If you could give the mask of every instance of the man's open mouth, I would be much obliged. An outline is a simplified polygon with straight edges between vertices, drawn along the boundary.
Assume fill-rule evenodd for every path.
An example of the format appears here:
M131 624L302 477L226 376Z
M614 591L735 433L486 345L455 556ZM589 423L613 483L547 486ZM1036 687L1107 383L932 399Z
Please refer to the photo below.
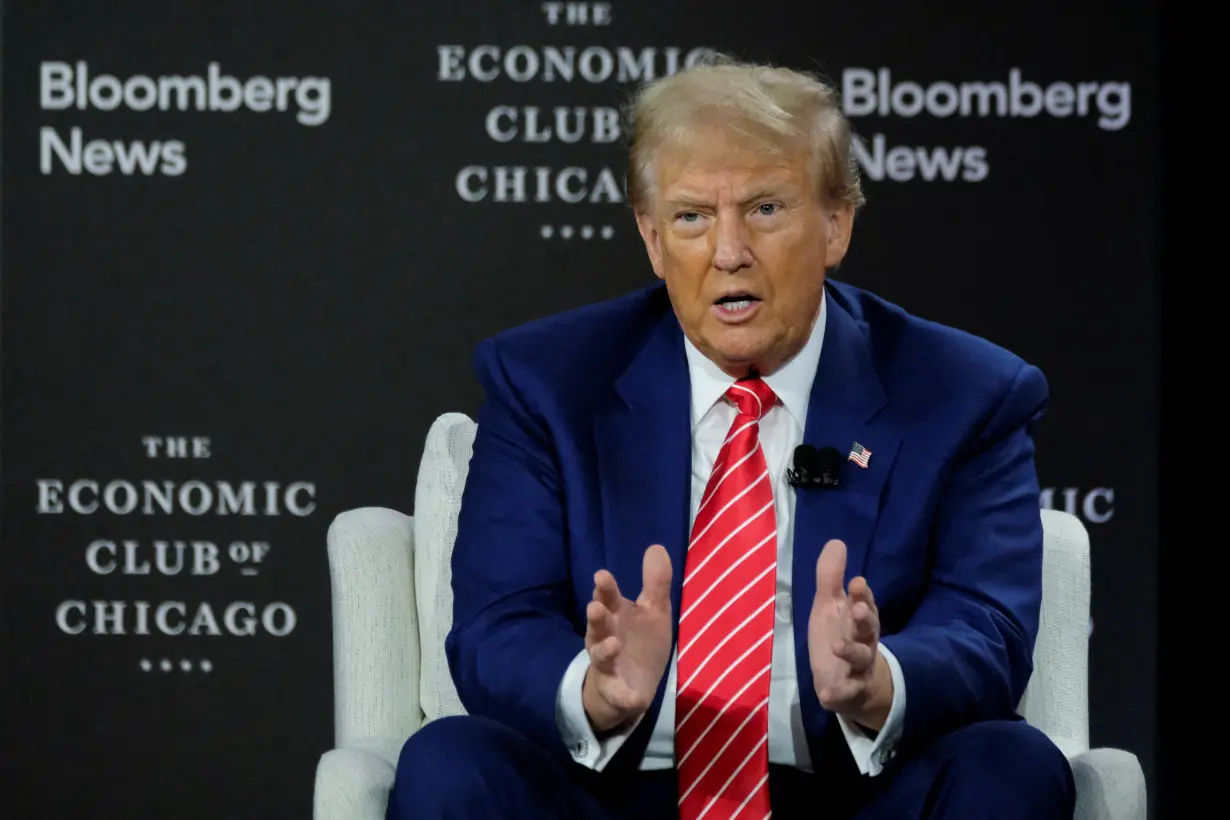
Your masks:
M736 313L748 309L752 305L760 301L757 297L745 292L739 292L726 295L717 300L716 305L725 312Z

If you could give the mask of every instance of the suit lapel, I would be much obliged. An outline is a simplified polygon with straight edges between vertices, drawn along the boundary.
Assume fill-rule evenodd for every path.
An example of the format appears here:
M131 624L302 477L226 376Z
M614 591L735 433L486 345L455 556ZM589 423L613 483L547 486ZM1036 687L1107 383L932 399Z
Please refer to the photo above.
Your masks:
M652 544L661 544L667 549L672 567L671 598L677 639L677 615L680 605L684 559L687 547L691 469L691 393L682 333L674 314L669 309L651 332L644 347L616 382L617 398L593 420L604 527L606 568L614 575L624 596L635 600L641 589L643 552ZM665 675L649 712L609 767L633 772L640 763L662 703L666 680Z
M849 460L843 461L838 488L799 490L795 496L792 578L794 629L798 681L803 718L810 738L819 739L829 718L816 697L807 648L807 625L815 590L815 565L822 547L829 539L841 539L847 546L846 584L864 571L886 481L894 464L901 438L898 430L877 419L887 399L873 362L862 324L838 302L831 287L827 292L828 310L822 352L810 397L803 441L817 447L834 446L845 459L856 442L871 452L866 469ZM818 754L818 744L813 743L813 755Z

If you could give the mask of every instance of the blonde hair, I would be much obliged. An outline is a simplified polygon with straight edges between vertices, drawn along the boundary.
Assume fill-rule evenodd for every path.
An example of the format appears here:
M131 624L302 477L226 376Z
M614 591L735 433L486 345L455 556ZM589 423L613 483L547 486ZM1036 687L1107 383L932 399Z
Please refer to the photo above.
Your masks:
M626 133L629 143L628 200L635 209L645 210L654 194L653 162L662 145L682 143L695 134L698 127L716 122L736 133L753 139L773 151L792 151L810 145L813 176L825 201L846 203L858 210L865 202L858 166L851 150L851 131L836 89L815 75L772 65L743 63L718 55L711 60L642 86L626 109Z

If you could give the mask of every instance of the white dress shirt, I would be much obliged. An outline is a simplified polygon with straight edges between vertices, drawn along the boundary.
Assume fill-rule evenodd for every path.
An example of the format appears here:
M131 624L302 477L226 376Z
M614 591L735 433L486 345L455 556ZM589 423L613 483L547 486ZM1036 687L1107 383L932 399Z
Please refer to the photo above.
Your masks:
M801 717L796 670L791 589L792 573L794 489L789 486L786 475L795 448L802 442L809 400L822 348L827 311L825 297L808 341L800 352L776 372L763 378L780 401L761 418L759 436L774 484L778 539L775 616L768 716L769 762L813 771ZM735 381L685 339L692 398L692 468L690 521L694 519L714 462L738 411L722 397ZM557 695L557 723L564 741L578 763L601 771L636 727L640 719L621 732L598 740L583 709L582 688L589 661L588 651L583 649L568 667ZM878 649L889 664L895 692L886 724L874 738L841 716L837 717L859 771L870 776L879 774L902 730L906 700L905 684L899 662L882 643ZM676 661L672 657L662 707L640 767L644 770L673 768L676 679Z

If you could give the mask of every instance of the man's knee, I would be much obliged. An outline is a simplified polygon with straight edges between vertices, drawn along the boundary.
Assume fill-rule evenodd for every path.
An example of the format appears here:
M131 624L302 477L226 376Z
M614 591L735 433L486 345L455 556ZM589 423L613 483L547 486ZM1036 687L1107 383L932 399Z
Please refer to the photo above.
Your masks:
M410 817L409 808L413 806L415 816L432 817L435 809L466 804L486 793L505 778L515 778L519 762L520 746L528 743L512 729L486 718L466 715L439 718L424 725L404 743L398 760L394 785L390 796L388 818Z
M1001 795L1016 794L1027 796L1053 795L1058 801L1074 800L1071 770L1064 754L1044 733L1023 721L989 721L969 725L950 734L945 740L950 769L959 775L975 775L987 787L1001 790Z
M1033 767L1043 768L1061 765L1066 766L1066 758L1054 743L1042 732L1024 721L1006 720L974 723L953 732L949 737L954 753L967 760L1010 758Z
M510 730L498 723L484 718L467 715L441 717L425 724L404 743L398 760L398 770L417 771L429 771L434 768L453 770L459 765L464 765L469 762L482 763L485 758L482 752L495 748L508 741L503 735Z

